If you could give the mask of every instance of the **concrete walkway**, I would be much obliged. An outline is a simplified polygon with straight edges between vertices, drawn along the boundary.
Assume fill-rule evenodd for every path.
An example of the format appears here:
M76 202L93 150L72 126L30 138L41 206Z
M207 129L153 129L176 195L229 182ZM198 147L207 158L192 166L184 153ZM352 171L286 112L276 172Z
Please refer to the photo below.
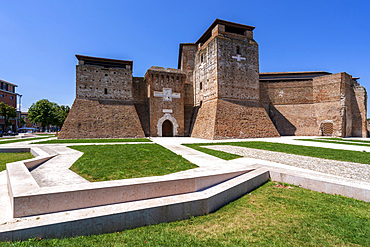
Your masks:
M365 191L370 189L370 183L341 177L274 162L267 160L245 157L228 161L226 161L182 145L180 144L189 143L209 143L224 142L247 141L263 141L308 146L321 147L346 150L361 151L366 151L370 152L370 147L353 146L349 145L314 142L299 141L293 139L304 138L308 137L289 137L235 140L208 140L186 137L160 138L151 138L153 143L144 142L140 143L126 143L129 144L151 144L156 143L172 151L199 166L199 168L181 172L178 174L190 174L199 172L216 171L226 172L231 169L246 168L255 169L261 167L269 168L273 177L277 174L287 174L294 179L288 181L298 181L297 178L304 177L304 182L311 183L313 181L324 182L330 188L334 184L338 184L344 188L365 188ZM57 156L47 161L35 169L30 173L41 187L49 187L65 185L82 184L91 183L68 169L83 153L66 147L76 145L74 144L28 144L36 141L29 141L0 145L2 148L11 147L37 147L49 154L57 154ZM0 226L6 224L11 221L16 223L19 219L13 219L8 192L6 176L6 172L0 172L0 207L3 211L0 215ZM35 217L31 217L28 219L41 218L45 222L49 222L49 224L56 224L61 222L65 219L66 213L56 213L57 217L53 217L53 214L42 215ZM94 208L84 209L71 211L67 213L77 219L87 216L86 212L89 211L89 217L99 217ZM27 227L27 224L36 224L34 219L28 223L27 218L21 219L22 223L22 227ZM93 143L83 144L79 143L78 145L104 145L121 144L119 143ZM104 206L104 210L109 211L118 205Z
M50 154L57 154L57 156L45 162L31 171L32 175L40 187L56 186L77 184L86 183L90 182L69 169L75 161L77 161L83 154L83 153L65 146L52 146L54 147L37 146Z
M266 138L242 139L220 140L208 140L196 138L184 137L168 137L170 138L161 137L151 138L152 141L164 147L181 156L200 167L214 170L217 169L226 169L231 166L240 166L241 162L230 161L226 161L182 145L186 143L208 143L227 142L250 141L261 141L281 143L306 146L319 147L357 151L365 151L370 152L370 147L360 146L356 146L341 144L313 142L301 141L294 139L309 138L314 137L297 137ZM78 145L102 145L125 144L154 144L150 142L124 143L87 143L65 144L29 144L37 141L26 141L1 145L1 147L38 147L50 154L57 154L57 156L49 160L40 166L34 169L31 173L37 182L41 187L88 183L88 181L70 170L70 166L79 158L82 156L82 153L76 150L68 148L67 146ZM263 165L265 160L261 159L257 163L255 158L253 162L248 162L244 160L243 166L254 165ZM44 139L38 141L44 141Z

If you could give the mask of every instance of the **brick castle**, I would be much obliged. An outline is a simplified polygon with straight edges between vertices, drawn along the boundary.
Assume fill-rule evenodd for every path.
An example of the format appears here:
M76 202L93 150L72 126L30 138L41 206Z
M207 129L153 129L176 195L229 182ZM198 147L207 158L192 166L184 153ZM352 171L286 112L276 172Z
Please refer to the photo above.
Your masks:
M76 98L59 136L60 139L92 138L114 138L156 136L188 136L211 139L266 137L274 137L282 135L328 135L341 137L352 136L366 137L366 106L367 96L365 88L359 85L355 78L345 73L332 74L327 72L287 72L259 73L258 43L253 39L254 27L216 19L204 34L194 43L180 43L178 69L152 67L146 72L145 77L132 77L133 62L76 55L79 62L76 69Z

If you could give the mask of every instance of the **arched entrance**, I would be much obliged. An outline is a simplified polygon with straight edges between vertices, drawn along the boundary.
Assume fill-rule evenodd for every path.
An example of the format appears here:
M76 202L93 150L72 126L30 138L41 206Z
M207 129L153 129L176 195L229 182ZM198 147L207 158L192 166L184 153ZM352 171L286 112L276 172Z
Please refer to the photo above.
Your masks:
M177 136L178 134L178 130L176 129L180 127L179 126L175 118L168 113L166 113L158 120L157 125L157 136L161 137L164 136L172 136L170 137ZM165 122L169 122L170 123L165 123Z
M171 121L169 120L165 120L162 125L162 136L165 137L172 137L173 135L173 125Z

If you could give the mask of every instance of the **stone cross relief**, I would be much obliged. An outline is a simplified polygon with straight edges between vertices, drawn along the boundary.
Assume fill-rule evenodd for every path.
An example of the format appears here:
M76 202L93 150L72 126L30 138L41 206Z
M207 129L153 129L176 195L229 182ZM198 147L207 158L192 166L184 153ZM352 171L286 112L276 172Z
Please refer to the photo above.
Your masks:
M172 93L172 89L170 88L163 88L163 91L154 91L154 97L162 97L163 99L163 101L172 101L172 98L180 98L180 93Z
M246 58L241 56L239 53L237 56L232 56L232 58L237 59L238 62L243 61L241 60L246 60Z

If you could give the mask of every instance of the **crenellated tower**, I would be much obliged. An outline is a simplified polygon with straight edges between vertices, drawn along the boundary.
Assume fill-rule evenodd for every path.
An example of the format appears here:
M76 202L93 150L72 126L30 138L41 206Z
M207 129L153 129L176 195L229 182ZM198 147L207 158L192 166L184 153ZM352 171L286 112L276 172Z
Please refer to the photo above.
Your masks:
M197 47L194 57L193 87L194 93L194 104L195 108L191 136L210 139L264 137L279 136L277 131L260 102L259 73L258 44L253 38L253 33L254 27L216 19L214 22L195 44Z

